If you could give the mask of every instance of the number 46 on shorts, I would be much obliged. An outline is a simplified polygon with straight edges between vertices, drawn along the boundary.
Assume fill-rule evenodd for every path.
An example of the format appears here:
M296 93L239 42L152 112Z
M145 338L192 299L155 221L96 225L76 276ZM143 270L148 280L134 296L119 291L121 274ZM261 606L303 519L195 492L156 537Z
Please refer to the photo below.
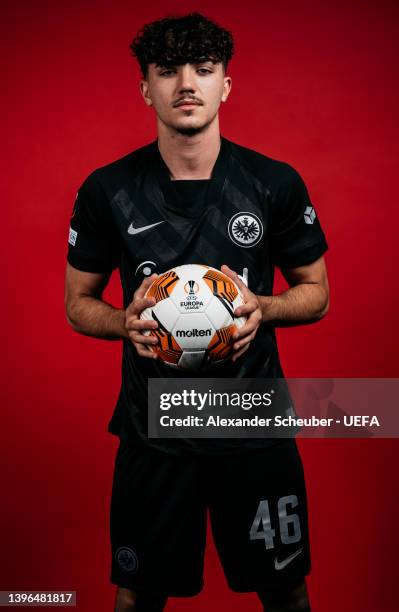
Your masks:
M277 504L280 537L283 544L292 544L301 540L301 533L300 520L298 514L288 514L288 510L298 506L298 500L296 495L290 495L279 498ZM251 540L264 539L266 549L274 548L274 542L276 535L276 530L272 528L269 504L268 500L261 500L258 507L253 523L250 529L249 535Z

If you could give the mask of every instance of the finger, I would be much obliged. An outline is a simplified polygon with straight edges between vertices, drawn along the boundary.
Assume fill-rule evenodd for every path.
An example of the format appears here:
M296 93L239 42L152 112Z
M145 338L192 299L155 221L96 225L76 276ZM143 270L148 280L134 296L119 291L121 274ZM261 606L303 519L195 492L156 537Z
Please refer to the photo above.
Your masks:
M239 351L233 354L232 358L232 362L234 362L244 353L248 350L249 346L249 344L248 344L245 346Z
M156 329L158 327L158 323L150 318L150 320L134 318L133 317L126 322L126 326L128 330L137 331Z
M239 349L247 343L251 341L252 341L256 334L257 330L257 328L255 328L247 334L244 334L246 335L240 337L237 342L235 342L233 346L235 350Z
M142 298L151 285L158 276L155 272L154 274L153 274L149 277L143 280L143 281L139 287L136 291L133 296L133 299L138 298Z
M134 344L135 347L139 356L152 359L157 359L158 355L154 352L149 349L144 347L140 345Z
M250 300L247 302L237 307L234 312L234 315L238 317L244 315L246 315L253 312L258 308L258 304L256 300Z
M139 314L145 309L155 305L157 303L156 302L155 298L151 297L151 298L146 297L140 298L135 297L131 305L131 311L129 311L133 314Z
M235 340L241 337L246 335L250 330L258 328L262 321L262 316L259 310L253 310L248 316L244 325L238 328L233 335L233 339Z
M236 331L235 332L232 337L234 341L241 339L252 333L257 330L259 326L259 322L257 320L253 320L247 319L246 323Z
M137 332L130 332L129 335L132 341L135 343L142 345L151 346L155 346L159 342L157 337L156 337L152 335L144 335Z
M221 271L234 281L237 285L244 296L248 294L248 289L247 287L240 278L238 274L238 273L231 269L225 264L223 264L221 268Z
M131 334L129 334L130 338L131 341L136 350L140 355L145 356L151 356L155 354L156 354L151 348L151 346L136 341L136 338L133 338Z

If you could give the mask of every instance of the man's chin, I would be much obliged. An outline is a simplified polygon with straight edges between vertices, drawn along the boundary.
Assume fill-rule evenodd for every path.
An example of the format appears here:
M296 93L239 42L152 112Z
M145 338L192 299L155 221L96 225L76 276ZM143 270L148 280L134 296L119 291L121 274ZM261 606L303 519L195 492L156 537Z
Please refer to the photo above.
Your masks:
M186 136L195 136L203 131L209 126L208 122L201 124L190 124L185 125L183 124L176 124L172 126L175 131L180 134Z
M179 127L175 127L176 132L182 135L187 136L193 136L203 131L205 127L206 126L189 127L177 126Z
M157 114L158 121L164 125L167 129L172 131L176 134L179 134L183 136L191 137L201 133L208 129L211 123L215 120L216 114L212 117L207 116L199 117L190 116L182 117L163 117L159 114Z

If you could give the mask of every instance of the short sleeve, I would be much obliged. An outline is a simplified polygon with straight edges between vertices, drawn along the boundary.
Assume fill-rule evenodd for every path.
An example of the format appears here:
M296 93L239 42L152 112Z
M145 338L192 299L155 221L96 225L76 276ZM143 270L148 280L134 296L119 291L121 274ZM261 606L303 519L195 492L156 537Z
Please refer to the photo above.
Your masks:
M273 262L281 268L292 268L309 264L321 257L328 247L318 216L309 196L307 188L303 180L296 170L287 164L284 164L284 175L274 195L270 215L270 232L271 254Z
M117 267L119 262L119 248L115 228L109 203L101 185L92 173L83 183L78 191L73 208L69 231L67 260L73 267L83 271L97 273L108 273Z

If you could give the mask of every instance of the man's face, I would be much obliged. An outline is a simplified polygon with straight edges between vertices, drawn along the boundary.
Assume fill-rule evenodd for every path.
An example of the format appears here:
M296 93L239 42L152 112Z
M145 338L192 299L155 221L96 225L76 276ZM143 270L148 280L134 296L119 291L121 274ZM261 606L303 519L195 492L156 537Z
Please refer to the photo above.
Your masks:
M221 101L227 100L231 86L231 78L224 75L224 68L221 62L214 64L209 60L195 64L187 63L183 65L168 67L159 66L153 63L149 65L147 79L140 82L140 88L145 101L150 106L154 106L158 120L168 127L180 133L190 135L200 131L210 124L217 114Z

